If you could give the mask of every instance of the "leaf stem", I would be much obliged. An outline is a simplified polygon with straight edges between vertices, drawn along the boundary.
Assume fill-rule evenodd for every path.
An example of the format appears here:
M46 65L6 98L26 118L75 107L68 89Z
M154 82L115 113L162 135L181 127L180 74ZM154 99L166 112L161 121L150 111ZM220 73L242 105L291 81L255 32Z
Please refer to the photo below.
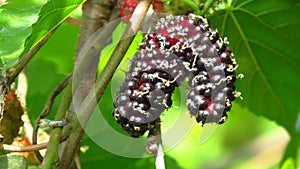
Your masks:
M39 116L36 121L33 129L32 140L32 145L37 144L37 134L40 120L48 116L50 112L55 99L60 92L68 85L72 76L73 75L70 75L62 81L55 90L50 97L47 102L43 110ZM42 156L38 150L36 150L35 153L39 161L42 162L43 158Z
M165 169L164 154L162 145L161 130L161 121L159 117L155 122L154 128L150 129L149 132L147 140L146 151L148 154L153 155L154 155L156 169Z
M215 0L207 0L204 5L204 7L202 11L201 10L201 15L204 15L210 8L213 4Z
M71 17L67 17L69 18L66 18L65 22L66 22L79 27L81 26L81 21L77 19Z
M61 135L62 129L61 127L57 127L52 130L49 143L48 145L46 154L41 168L45 168L47 169L52 168L56 168L57 165L59 161L58 147L60 142ZM56 115L55 120L61 120L65 119L65 115L71 104L72 96L72 81L70 81L67 87Z
M180 1L187 5L191 7L194 11L195 14L200 14L199 4L198 3L193 1L194 0L182 0Z

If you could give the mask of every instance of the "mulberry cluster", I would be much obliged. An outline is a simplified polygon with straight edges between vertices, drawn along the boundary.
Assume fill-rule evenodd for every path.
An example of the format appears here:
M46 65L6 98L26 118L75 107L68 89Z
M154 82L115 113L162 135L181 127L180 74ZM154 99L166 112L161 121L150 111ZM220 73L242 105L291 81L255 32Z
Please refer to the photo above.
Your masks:
M237 64L230 49L226 46L228 43L226 39L222 39L216 30L211 29L207 19L201 16L197 16L192 13L187 16L176 16L170 15L159 20L151 33L148 33L141 44L139 52L132 61L131 66L124 83L121 87L114 104L116 108L113 114L122 127L126 130L133 136L137 137L152 127L156 120L162 112L172 104L171 95L175 88L185 79L189 80L190 89L188 94L187 105L190 114L195 117L197 122L202 124L212 122L223 123L227 117L227 113L231 108L231 103L236 97L236 95L234 83L236 79L235 71ZM148 90L142 90L147 83Z

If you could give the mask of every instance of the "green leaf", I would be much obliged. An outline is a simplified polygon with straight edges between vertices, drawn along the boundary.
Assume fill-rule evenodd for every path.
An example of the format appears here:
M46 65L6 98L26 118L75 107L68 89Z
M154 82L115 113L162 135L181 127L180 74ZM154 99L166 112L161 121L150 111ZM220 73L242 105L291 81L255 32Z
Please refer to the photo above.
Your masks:
M300 33L298 30L300 26L300 8L297 0L274 0L270 1L250 0L233 0L231 5L227 4L227 9L219 12L212 16L212 22L214 26L218 28L223 36L227 36L230 41L230 48L234 51L239 67L237 71L245 75L245 79L237 81L237 90L240 90L244 99L240 103L245 106L255 114L264 116L271 120L273 120L287 129L292 137L298 137L300 133L296 128L296 122L299 111L299 97L300 93L299 86L300 78L299 74L300 70L300 59L299 55L300 51L299 45L300 39ZM294 154L291 151L286 154Z
M3 169L26 169L28 168L26 159L23 156L15 154L10 154L6 155L0 156L0 168Z
M52 30L61 23L78 7L85 1L83 0L49 0L48 2L45 0L31 0L25 1L11 0L5 5L0 6L0 12L1 10L0 19L0 57L2 61L0 65L6 68L10 67L14 65L21 55L26 53L29 51Z
M33 27L31 35L26 39L25 48L23 52L24 53L28 52L32 47L33 47L44 37L52 30L61 23L77 8L85 1L83 0L51 0L46 4L45 4L41 10L38 21L33 25Z
M28 0L24 1L16 0L10 0L5 4L0 6L0 60L1 58L0 65L2 67L9 67L13 65L17 61L19 56L23 50L23 46L26 38L30 35L32 29L31 25L36 22L38 18L38 14L43 5L48 1L44 0Z

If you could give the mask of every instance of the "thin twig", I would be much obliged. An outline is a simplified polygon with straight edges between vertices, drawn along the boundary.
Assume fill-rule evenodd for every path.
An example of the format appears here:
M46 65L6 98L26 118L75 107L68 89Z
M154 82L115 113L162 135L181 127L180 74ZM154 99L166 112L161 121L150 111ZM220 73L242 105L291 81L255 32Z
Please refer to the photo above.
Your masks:
M10 145L4 144L0 144L0 149L1 151L18 152L29 152L33 151L40 150L47 148L48 144L48 142L44 142L46 143L35 144L37 145L22 146ZM60 139L60 143L64 142L67 138L65 137L61 137Z
M51 111L54 101L57 96L68 84L72 76L72 74L68 76L67 76L58 86L54 91L50 97L45 105L44 109L38 117L35 123L32 136L32 143L33 145L37 144L37 134L39 126L39 124L40 120L48 116ZM38 150L36 150L35 153L39 161L41 162L43 161L43 157L42 156Z
M61 127L57 127L53 129L52 130L49 143L49 145L48 143L46 154L41 167L42 169L47 168L52 168L56 166L57 166L59 159L58 147L60 142L62 129ZM72 80L70 80L65 92L58 109L57 113L55 117L55 120L60 121L60 120L64 120L67 112L71 104L72 96Z
M125 31L121 39L122 39L117 45L116 49L113 53L106 66L101 73L98 78L96 82L95 88L96 92L96 99L98 103L102 95L113 75L126 52L135 36L148 9L152 1L150 0L142 0L138 5L133 14L131 19L132 23L127 26ZM77 112L80 117L80 123L77 118L73 118L72 125L73 128L77 128L70 135L63 152L60 163L58 169L64 169L69 167L71 163L75 153L74 146L79 145L83 133L83 129L86 125L90 117L91 116L96 105L93 100L95 95L94 94L94 90L90 90L90 92L86 98L83 102L81 108ZM133 35L134 36L126 37L129 35ZM77 117L75 113L73 117Z
M42 119L43 118L47 117L51 111L54 101L58 94L60 94L63 89L68 85L72 76L72 74L69 75L59 84L50 97L47 102L43 110L39 116L38 118Z
M32 151L39 150L47 148L48 143L43 143L34 145L26 146L16 146L4 144L0 145L0 150L4 151L15 152L28 152Z
M73 18L69 17L64 21L66 22L79 27L81 26L81 21L80 20Z
M150 154L151 155L155 155L157 154L158 146L162 142L161 135L161 127L160 123L161 121L159 117L155 122L154 127L149 130L149 132L147 140L147 144L145 148L146 149L146 153Z
M147 139L146 152L151 155L154 155L156 169L165 169L164 156L163 147L162 147L161 128L161 121L159 117L155 122L155 124L153 128L149 130L148 138Z

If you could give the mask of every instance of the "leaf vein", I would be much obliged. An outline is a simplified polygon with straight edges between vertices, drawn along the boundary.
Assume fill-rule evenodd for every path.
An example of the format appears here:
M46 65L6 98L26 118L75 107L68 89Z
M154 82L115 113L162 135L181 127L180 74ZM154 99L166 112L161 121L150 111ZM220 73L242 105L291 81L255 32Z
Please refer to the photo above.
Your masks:
M251 59L254 64L254 65L258 72L258 74L262 79L265 84L267 89L274 98L277 103L277 104L284 115L285 120L287 120L286 113L287 115L287 113L284 107L280 101L278 97L272 88L269 82L268 82L266 77L262 72L259 66L257 61L256 60L252 49L250 46L249 42L246 37L242 28L237 19L233 13L234 12L230 12L230 16L232 17L233 21L237 28L239 33L240 33L241 37L243 40L249 53L249 55Z
M278 57L283 59L287 61L289 64L294 66L297 67L296 63L287 57L282 54L280 54L282 53L273 48L267 45L256 40L250 39L247 40L250 42L256 44L264 48L265 49L266 49L271 52L278 56Z
M250 3L255 2L252 0L246 0L248 1L243 1L245 2L241 3L237 6L235 7L240 8ZM235 4L236 3L232 4L235 5Z
M243 12L251 16L256 19L256 21L260 23L268 28L272 30L280 36L285 38L287 39L294 40L292 39L291 38L291 37L286 35L274 28L274 26L277 26L275 25L273 26L268 24L262 20L253 13L245 9L238 8L234 8L236 9L233 9L233 11L238 11ZM232 15L234 15L233 13Z

